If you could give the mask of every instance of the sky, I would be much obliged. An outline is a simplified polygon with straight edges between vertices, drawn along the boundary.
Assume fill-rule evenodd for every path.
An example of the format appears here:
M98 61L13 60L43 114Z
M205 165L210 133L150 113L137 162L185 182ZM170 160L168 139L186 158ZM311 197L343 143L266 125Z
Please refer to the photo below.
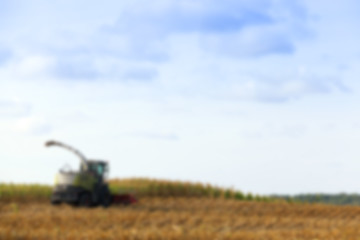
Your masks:
M41 183L52 184L57 171L67 163L75 170L79 165L79 159L64 150L44 147L44 142L50 139L58 140L78 148L86 157L110 161L110 178L144 177L207 183L259 194L336 193L360 193L360 85L359 81L360 71L360 3L355 0L332 1L318 0L223 0L153 0L102 1L36 0L0 0L0 182Z

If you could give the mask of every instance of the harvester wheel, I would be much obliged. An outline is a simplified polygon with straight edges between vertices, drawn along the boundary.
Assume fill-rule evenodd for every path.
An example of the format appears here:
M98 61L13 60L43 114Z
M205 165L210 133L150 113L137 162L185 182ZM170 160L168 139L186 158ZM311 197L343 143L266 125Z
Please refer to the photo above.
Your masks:
M82 194L81 195L79 200L79 204L77 204L81 207L90 207L91 205L91 198L90 194L86 193L84 193Z
M51 204L55 206L62 204L61 203L61 201L51 201Z
M105 208L109 207L111 204L111 195L107 195L103 196L101 203L101 205Z

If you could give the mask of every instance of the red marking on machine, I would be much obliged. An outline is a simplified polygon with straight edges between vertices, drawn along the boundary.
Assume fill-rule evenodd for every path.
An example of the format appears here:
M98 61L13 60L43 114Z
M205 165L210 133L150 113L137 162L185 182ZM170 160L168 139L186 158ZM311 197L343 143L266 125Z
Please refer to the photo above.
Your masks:
M112 203L115 204L119 204L128 205L133 204L138 202L138 200L133 195L129 194L115 194L113 195L112 196Z

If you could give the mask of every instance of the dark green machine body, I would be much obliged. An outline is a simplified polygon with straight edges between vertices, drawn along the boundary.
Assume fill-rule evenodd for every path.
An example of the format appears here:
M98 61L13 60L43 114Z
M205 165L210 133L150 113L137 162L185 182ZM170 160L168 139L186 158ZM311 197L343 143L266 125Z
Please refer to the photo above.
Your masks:
M45 146L59 146L68 149L80 157L81 160L80 171L60 170L55 179L55 184L51 198L51 202L54 204L67 203L77 206L92 206L101 205L106 206L110 205L111 200L111 196L108 185L105 181L108 171L108 166L107 162L98 160L88 160L78 151L69 146L59 142L49 141Z

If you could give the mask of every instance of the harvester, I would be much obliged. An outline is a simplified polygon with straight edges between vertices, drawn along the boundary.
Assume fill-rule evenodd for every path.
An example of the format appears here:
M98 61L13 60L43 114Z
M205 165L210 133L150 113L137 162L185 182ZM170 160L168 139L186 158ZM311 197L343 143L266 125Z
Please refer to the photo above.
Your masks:
M44 146L56 146L64 148L72 152L80 158L80 167L79 171L73 171L69 169L62 168L57 174L55 180L55 184L51 198L51 203L55 205L62 203L67 203L76 206L88 207L102 205L103 207L107 207L111 204L129 204L134 203L137 201L134 196L127 194L111 194L109 187L106 181L109 169L107 161L88 159L79 151L63 143L56 141L47 141Z

